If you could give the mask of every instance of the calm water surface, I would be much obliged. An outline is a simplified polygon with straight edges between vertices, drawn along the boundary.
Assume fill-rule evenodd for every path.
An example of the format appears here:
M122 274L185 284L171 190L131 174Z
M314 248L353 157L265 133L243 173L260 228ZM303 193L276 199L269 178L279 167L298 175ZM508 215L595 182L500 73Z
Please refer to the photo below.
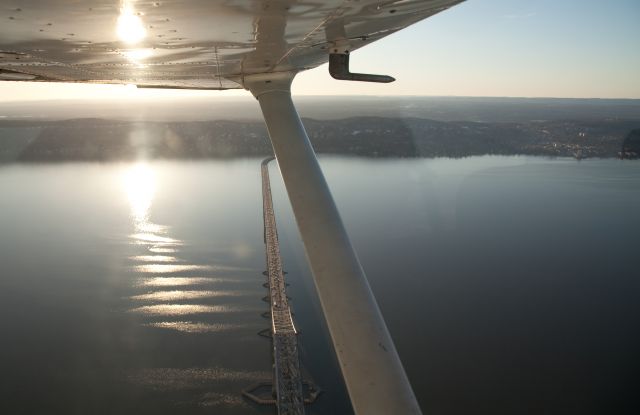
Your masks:
M321 162L425 414L496 414L637 413L640 372L640 276L638 258L640 235L640 163L614 160L582 161L519 157L476 157L464 159L378 160L326 157ZM0 413L121 414L273 413L272 409L258 407L240 397L241 389L271 376L270 342L256 334L270 323L259 315L265 311L264 266L259 159L230 161L28 165L0 166ZM296 321L301 332L302 358L306 375L326 391L309 413L348 413L350 409L336 366L302 248L275 164L271 168L281 247Z

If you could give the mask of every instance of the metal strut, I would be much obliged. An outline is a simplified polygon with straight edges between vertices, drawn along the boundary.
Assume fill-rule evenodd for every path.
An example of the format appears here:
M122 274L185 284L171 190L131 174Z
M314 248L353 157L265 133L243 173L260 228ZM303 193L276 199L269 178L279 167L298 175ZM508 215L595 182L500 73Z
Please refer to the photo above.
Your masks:
M368 82L389 83L395 81L395 78L385 75L368 74L358 73L353 73L349 71L349 55L348 51L344 53L331 53L329 56L329 71L332 77L339 80L358 81Z
M259 102L283 179L303 242L323 311L352 405L357 414L420 414L420 409L375 299L345 229L309 140L291 99L290 86L295 74L282 72L248 76L244 77L244 86L252 92Z

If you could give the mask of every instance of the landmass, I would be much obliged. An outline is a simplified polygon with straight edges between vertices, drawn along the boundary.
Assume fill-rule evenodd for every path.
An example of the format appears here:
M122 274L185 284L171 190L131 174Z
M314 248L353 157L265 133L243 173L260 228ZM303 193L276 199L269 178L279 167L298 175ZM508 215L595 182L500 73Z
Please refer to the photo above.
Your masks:
M612 119L596 120L565 120L510 122L441 121L419 118L351 117L346 119L332 120L302 119L313 146L319 153L371 157L462 157L478 155L526 155L585 158L608 158L612 157L637 158L640 153L640 121ZM26 162L61 161L110 161L140 159L184 159L260 157L272 154L267 133L263 121L140 122L91 118L53 121L0 120L0 160Z

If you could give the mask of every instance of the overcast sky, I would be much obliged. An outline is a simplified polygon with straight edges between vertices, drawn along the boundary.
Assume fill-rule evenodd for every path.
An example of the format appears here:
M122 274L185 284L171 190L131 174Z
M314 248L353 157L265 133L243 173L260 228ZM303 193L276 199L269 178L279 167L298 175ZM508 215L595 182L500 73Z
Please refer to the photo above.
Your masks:
M294 83L294 93L298 95L405 95L619 98L640 98L640 0L470 0L357 51L351 55L352 71L388 74L397 78L395 83L382 85L335 81L329 76L325 65L299 75ZM0 84L0 100L32 99L142 97L170 97L186 95L216 96L243 95L245 91L222 92L216 91L198 92L133 90L125 87L59 84L37 84L6 82Z

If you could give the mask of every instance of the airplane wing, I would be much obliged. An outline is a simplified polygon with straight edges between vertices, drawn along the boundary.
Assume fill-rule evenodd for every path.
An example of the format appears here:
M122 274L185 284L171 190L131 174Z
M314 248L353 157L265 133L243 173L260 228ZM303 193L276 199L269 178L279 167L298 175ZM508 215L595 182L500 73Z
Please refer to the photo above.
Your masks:
M356 0L282 0L275 1L209 0L110 1L106 0L74 1L62 0L2 1L0 9L0 80L129 84L148 87L194 89L223 89L242 88L242 77L251 74L306 70L327 62L331 51L352 51L457 4L463 0L398 0L394 1Z
M134 84L149 87L214 89L247 88L255 95L261 107L278 164L302 238L323 311L354 411L359 414L417 414L420 410L383 318L343 224L290 94L291 81L297 72L330 61L330 72L335 78L389 83L393 79L386 76L350 73L348 68L349 52L457 4L461 0L403 0L385 1L363 0L234 0L152 1L8 0L0 6L0 80L81 82ZM302 398L296 396L297 411L280 410L286 406L277 387L278 407L281 413L302 413Z

